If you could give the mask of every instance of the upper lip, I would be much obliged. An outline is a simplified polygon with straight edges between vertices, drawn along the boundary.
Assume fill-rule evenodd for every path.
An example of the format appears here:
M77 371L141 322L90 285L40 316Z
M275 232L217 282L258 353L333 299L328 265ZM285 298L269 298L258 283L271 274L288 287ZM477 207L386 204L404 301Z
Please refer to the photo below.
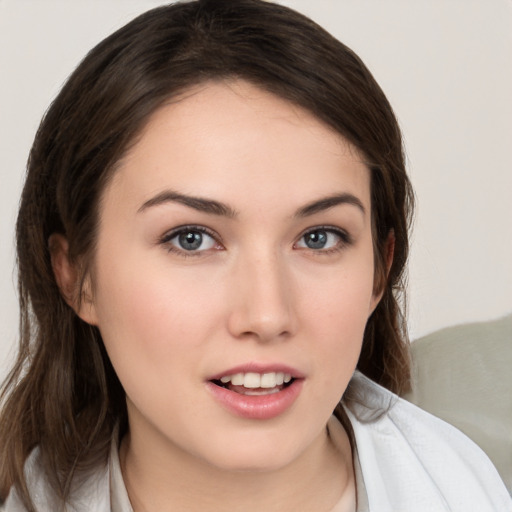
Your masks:
M291 375L295 379L300 379L305 377L304 373L289 365L278 363L263 363L251 362L249 363L241 364L216 373L210 376L207 380L211 381L220 379L221 377L233 375L239 373L256 373L263 374L275 372L280 372Z

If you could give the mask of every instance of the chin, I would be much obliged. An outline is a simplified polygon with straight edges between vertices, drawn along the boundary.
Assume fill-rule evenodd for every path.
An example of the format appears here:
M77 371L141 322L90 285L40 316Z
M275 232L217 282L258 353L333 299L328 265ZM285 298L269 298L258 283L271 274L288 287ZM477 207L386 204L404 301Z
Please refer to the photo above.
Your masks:
M225 443L212 444L208 450L209 454L203 453L203 458L211 465L223 471L243 473L269 473L281 470L299 459L309 444L307 440L291 439L289 435L283 436L272 436L269 432L264 435L250 435L241 439L231 438Z
M264 458L259 454L237 454L233 457L228 457L221 460L212 461L214 466L223 471L234 473L272 473L280 470L292 463L295 458L293 455L287 456L277 456L273 452Z

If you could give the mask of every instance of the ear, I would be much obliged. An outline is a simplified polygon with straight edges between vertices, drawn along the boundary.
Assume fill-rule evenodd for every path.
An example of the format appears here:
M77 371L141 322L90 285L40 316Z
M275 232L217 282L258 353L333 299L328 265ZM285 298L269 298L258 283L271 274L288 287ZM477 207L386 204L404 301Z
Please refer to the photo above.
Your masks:
M386 244L386 248L385 252L386 256L386 279L388 276L393 262L394 256L396 237L393 229L389 232Z
M395 243L396 239L395 237L394 230L391 230L388 235L385 245L384 253L385 265L385 274L376 278L381 280L381 286L379 286L379 291L373 293L370 306L369 317L375 309L382 298L385 288L387 280L393 261L394 257Z
M52 269L55 277L56 282L63 298L82 320L93 325L97 324L96 315L91 293L90 278L86 277L82 291L80 282L81 276L75 264L72 263L69 258L69 245L67 240L62 234L54 233L49 238L48 244L50 253Z

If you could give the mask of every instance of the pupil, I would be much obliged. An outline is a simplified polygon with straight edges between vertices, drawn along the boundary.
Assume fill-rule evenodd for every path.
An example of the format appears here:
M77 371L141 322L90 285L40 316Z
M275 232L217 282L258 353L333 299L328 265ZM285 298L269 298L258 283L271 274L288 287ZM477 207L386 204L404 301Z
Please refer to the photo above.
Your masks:
M188 232L180 235L179 238L180 245L187 250L193 250L197 249L201 246L202 242L202 234L198 232Z
M306 235L306 244L309 248L316 249L322 248L326 245L327 241L327 235L325 231L316 231Z

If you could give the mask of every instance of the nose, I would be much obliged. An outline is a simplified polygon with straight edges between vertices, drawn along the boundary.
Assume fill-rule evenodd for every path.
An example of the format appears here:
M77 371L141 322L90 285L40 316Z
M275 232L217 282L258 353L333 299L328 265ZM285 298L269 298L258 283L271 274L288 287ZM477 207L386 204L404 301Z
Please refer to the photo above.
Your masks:
M292 279L285 263L275 253L240 259L236 264L232 277L230 309L228 321L228 329L235 338L252 338L260 342L270 342L288 338L294 334L297 326L297 319L294 306L295 298Z

